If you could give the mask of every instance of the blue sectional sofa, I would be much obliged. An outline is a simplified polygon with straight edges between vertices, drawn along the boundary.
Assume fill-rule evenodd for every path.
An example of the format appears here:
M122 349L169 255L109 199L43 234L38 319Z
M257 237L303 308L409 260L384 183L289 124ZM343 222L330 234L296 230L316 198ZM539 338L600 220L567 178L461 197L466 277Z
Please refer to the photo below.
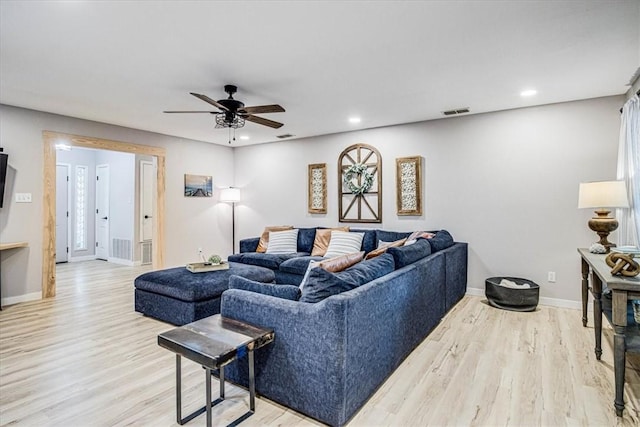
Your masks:
M445 231L439 238L425 240L406 256L404 249L389 249L388 253L373 259L379 265L391 266L384 275L347 291L334 295L315 303L300 302L293 297L277 297L278 292L259 292L261 288L281 288L295 296L295 286L254 284L254 288L232 286L222 294L221 312L223 316L258 325L272 327L275 331L275 343L256 351L256 390L261 395L330 425L341 426L348 422L413 349L421 342L440 321L447 311L460 300L466 291L467 271L467 244L454 241ZM286 283L299 283L309 258L311 234L300 229L298 241L299 253L294 256L267 256L250 252L257 246L257 238L240 242L242 253L232 260L272 268L278 281L284 278ZM398 233L379 230L350 230L366 232L362 250L374 249L378 241L392 241L397 237L405 237L410 233ZM229 364L224 371L228 379L246 386L249 380L245 362ZM428 248L416 258L417 247ZM357 265L344 271L348 274L350 269L361 268Z

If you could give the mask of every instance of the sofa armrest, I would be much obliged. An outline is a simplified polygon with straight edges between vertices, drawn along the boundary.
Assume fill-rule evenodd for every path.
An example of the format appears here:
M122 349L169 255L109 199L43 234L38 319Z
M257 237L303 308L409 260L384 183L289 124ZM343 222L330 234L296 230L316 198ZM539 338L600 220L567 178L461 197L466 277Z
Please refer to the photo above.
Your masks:
M258 237L252 237L254 238L241 239L239 243L240 254L241 253L252 252L256 252L256 250L258 246L260 238Z

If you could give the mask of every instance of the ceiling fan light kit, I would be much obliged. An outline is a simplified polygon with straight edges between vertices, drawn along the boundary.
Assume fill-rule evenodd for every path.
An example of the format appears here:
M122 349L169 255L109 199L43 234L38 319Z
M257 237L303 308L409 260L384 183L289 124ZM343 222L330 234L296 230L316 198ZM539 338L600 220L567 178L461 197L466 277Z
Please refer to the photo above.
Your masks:
M164 111L164 113L207 113L215 115L216 128L238 129L243 127L246 121L277 129L283 126L283 123L278 122L254 115L255 114L286 112L282 106L276 104L245 107L244 103L233 98L233 94L237 92L237 86L233 85L225 85L224 90L228 94L228 98L216 101L205 95L192 92L190 94L215 107L221 111Z

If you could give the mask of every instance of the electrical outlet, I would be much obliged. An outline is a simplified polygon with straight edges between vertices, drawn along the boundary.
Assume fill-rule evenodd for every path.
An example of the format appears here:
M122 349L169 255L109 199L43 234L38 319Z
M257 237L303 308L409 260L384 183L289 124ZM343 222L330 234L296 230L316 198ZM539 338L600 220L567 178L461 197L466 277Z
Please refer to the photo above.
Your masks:
M15 199L16 203L31 203L32 201L32 194L30 193L16 193L15 195Z
M556 281L556 273L552 271L549 271L548 274L548 282L555 283Z

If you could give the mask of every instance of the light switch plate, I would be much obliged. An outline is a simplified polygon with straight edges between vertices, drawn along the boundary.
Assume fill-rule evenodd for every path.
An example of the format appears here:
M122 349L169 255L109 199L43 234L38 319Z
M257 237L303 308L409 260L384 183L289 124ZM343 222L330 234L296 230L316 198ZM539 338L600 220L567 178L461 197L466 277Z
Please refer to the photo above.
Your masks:
M15 199L16 203L31 203L32 201L32 194L30 193L16 193L15 195Z

